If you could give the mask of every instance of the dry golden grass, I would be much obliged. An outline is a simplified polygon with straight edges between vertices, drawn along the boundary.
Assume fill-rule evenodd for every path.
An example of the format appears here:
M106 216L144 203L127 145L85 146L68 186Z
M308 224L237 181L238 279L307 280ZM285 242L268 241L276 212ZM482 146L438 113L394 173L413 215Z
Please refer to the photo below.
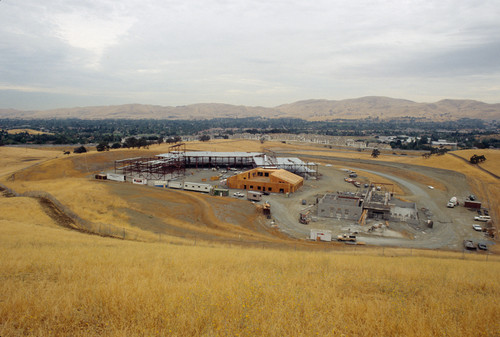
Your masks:
M90 236L57 227L43 212L35 199L0 197L0 336L199 336L397 336L498 336L500 332L500 314L497 309L500 296L500 261L498 255L466 254L444 252L333 246L335 250L321 251L233 248L210 242L202 242L165 235L162 241L175 244L136 242ZM47 153L28 149L29 157L17 149L0 168L5 176L2 182L19 192L38 190L49 192L80 216L101 223L112 223L136 232L140 240L153 241L156 234L129 227L129 218L118 210L125 208L138 209L141 204L132 198L128 201L114 194L109 185L91 180L88 175L107 158L97 153L54 159L54 152ZM143 188L139 194L155 194L161 202L192 203L192 213L198 213L203 223L210 224L203 231L188 221L180 224L195 232L217 235L224 230L229 237L238 235L271 241L264 235L223 223L207 210L213 207L207 197L180 192L166 196L157 190ZM192 148L222 151L261 151L259 142L217 142L213 144L199 143L188 144ZM442 166L462 160L449 156L425 160L428 165ZM149 155L161 152L162 146L134 152ZM476 168L467 168L473 180L482 177ZM499 193L491 183L482 193ZM6 179L21 168L13 181ZM162 210L166 219L173 215L167 210ZM35 170L29 166L36 162L42 163ZM27 158L37 159L23 162Z
M27 133L31 135L52 134L52 133L45 132L37 130L29 129L11 129L7 131L10 134Z
M386 257L363 252L359 255L339 252L315 252L215 247L193 247L131 242L88 236L70 231L1 220L0 225L0 304L0 336L55 336L279 336L497 336L500 331L500 317L497 304L500 297L500 264L492 256L488 261L462 260L460 254L449 253L442 259L412 256L400 257Z
M56 158L60 154L49 150L45 150L15 147L8 147L2 146L0 149L0 156L2 159L0 162L0 177L11 173L16 171L36 164L47 160Z
M468 161L474 154L480 155L484 155L486 157L486 161L477 165L495 174L500 176L500 150L496 149L475 149L473 150L467 150L457 151L453 153L457 155Z
M57 227L57 224L47 215L39 204L35 199L24 197L12 198L8 198L0 196L0 220L9 221L20 223L31 223L44 226L53 227Z

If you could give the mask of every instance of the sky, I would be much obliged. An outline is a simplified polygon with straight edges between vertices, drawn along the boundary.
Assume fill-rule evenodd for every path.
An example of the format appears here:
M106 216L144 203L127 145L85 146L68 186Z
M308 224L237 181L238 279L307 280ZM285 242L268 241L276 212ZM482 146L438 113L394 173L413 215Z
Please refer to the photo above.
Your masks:
M496 0L261 0L121 0L0 0L0 108L39 110L65 107L128 104L133 103L175 106L199 103L225 103L239 105L272 107L305 99L324 99L337 100L367 96L383 96L408 99L419 102L434 102L445 98L478 100L490 103L500 103L500 1Z

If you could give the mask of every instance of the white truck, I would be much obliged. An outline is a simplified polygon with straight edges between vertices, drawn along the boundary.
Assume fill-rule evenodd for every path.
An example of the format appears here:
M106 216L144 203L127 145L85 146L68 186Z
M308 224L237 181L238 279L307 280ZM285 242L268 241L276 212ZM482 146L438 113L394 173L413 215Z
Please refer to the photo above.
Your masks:
M448 202L446 207L453 208L457 205L458 205L458 201L456 197L452 197Z

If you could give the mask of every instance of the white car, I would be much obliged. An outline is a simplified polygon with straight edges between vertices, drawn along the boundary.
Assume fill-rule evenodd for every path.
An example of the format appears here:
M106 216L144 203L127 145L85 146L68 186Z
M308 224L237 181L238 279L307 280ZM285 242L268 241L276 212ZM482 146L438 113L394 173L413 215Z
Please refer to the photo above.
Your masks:
M482 227L480 225L474 224L473 223L472 228L477 231L482 231Z
M430 189L434 189L434 187L430 185L427 187Z
M491 218L490 216L486 216L482 215L480 216L475 216L473 220L486 222L492 219Z
M233 193L234 198L235 197L239 197L238 198L244 197L244 194L240 192L237 192Z

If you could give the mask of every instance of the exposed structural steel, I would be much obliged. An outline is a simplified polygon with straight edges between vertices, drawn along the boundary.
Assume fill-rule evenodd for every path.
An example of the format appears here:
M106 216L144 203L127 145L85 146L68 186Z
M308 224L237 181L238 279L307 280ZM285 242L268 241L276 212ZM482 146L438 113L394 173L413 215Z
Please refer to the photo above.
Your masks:
M169 158L164 158L160 159L156 157L150 158L139 157L120 160L115 161L114 169L115 173L120 173L128 177L137 178L153 179L157 180L176 179L185 175L185 167L183 154L185 153L185 145L181 143L169 147L169 150L176 150L176 156Z
M277 157L272 153L248 152L227 152L185 151L185 144L178 144L170 147L168 153L160 154L153 158L132 158L115 161L115 173L120 173L129 177L139 177L149 179L174 179L184 175L187 167L199 168L212 167L253 168L260 167L270 169L283 169L304 177L316 177L318 174L318 165L315 163L307 163L297 158L285 158Z

